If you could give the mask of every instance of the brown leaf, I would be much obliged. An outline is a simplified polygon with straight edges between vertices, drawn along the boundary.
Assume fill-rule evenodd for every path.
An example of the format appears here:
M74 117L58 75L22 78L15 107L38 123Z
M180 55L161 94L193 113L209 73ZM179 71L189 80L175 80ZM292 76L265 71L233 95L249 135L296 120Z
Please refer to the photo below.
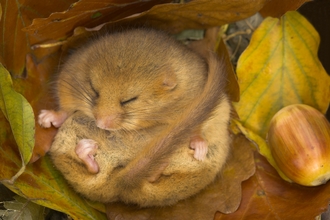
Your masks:
M25 55L29 51L28 40L28 36L20 31L24 26L24 24L30 22L25 20L20 16L20 9L17 5L17 1L6 1L3 7L5 15L1 21L0 25L0 29L2 33L0 37L0 41L5 43L1 43L0 50L2 52L1 56L3 60L5 67L12 73L16 75L21 75L24 69Z
M150 9L153 5L169 2L171 0L153 0L149 1L129 0L102 0L98 1L90 0L83 0L71 5L66 11L53 13L47 18L38 18L34 20L32 24L24 29L28 34L39 39L39 42L51 40L59 40L71 36L75 27L82 26L91 28L108 21L113 21L124 18L124 17Z
M7 42L0 45L2 53L0 60L16 75L22 76L25 78L14 80L15 87L23 93L31 103L36 113L42 108L52 108L53 102L48 100L49 94L41 96L42 92L47 90L46 82L58 63L43 65L42 58L51 51L43 49L33 51L34 56L25 56L29 50L30 44L42 41L47 38L36 38L41 32L35 34L32 30L30 35L25 35L20 29L30 24L32 19L36 17L47 17L51 12L66 10L70 5L68 1L52 1L36 4L34 0L29 0L16 5L15 1L7 1L1 4L6 18L2 17L0 25L2 31L1 42ZM243 183L243 194L241 205L237 211L228 215L217 214L215 219L312 219L327 208L329 200L330 183L322 186L310 188L287 183L281 180L271 166L259 155L255 155L257 164L257 173L251 178ZM131 11L126 14L118 9L116 16L112 14L114 21L119 18L124 18L123 22L148 23L153 26L163 28L175 32L184 28L192 27L196 28L201 27L204 23L208 25L240 19L259 10L266 1L231 1L232 6L225 11L219 9L220 5L228 1L216 1L220 4L215 5L215 1L210 1L211 12L207 10L206 1L200 1L196 0L186 4L172 4L160 5L132 18L125 18ZM219 179L197 196L185 201L180 202L177 206L157 209L146 209L138 210L134 207L127 207L120 204L114 204L109 208L114 216L119 212L127 218L132 217L138 218L147 217L156 219L167 218L174 215L181 219L199 219L212 218L215 211L219 210L225 213L232 212L237 208L240 192L240 181L245 178L239 174L240 180L231 180L223 183ZM65 184L65 191L70 192L71 188L67 187L59 174L51 169L51 163L43 159L29 166L26 172L18 181L17 193L22 193L34 199L43 198L35 201L51 207L55 206L61 210L72 210L73 204L68 203L57 205L63 197L60 193ZM17 172L21 165L18 152L9 127L2 115L0 113L0 155L1 161L0 166L1 178L9 178ZM278 13L288 10L287 4L298 8L303 1L288 2L272 0L262 11L264 15L267 7L271 9L269 13ZM41 152L35 152L42 154L50 144L52 133L46 135L45 129L37 129L36 144L40 142ZM228 174L231 179L237 172L237 167L229 169L230 163L221 178ZM44 194L50 190L45 187L45 183L52 187L58 194L54 197ZM250 151L241 149L236 152L243 156L249 155ZM20 75L24 68L25 59L27 62L28 75ZM55 29L49 29L48 35L52 35L48 39L53 40ZM91 12L95 19L88 18L91 23L97 19L98 13ZM246 167L247 162L237 163L241 170ZM51 25L64 25L63 22L49 21ZM229 189L226 195L217 192L224 188ZM69 197L74 201L81 198L77 196ZM33 197L34 190L39 192L38 197ZM12 23L12 18L18 18L17 23ZM220 16L227 17L228 20L221 20ZM269 6L276 3L282 7ZM242 10L240 16L234 13ZM86 217L85 213L81 213L81 218ZM203 15L199 18L199 9ZM106 21L98 20L99 24ZM233 8L236 3L238 8ZM40 31L44 31L39 25ZM239 171L244 173L244 169ZM49 28L46 24L45 29Z
M228 83L227 86L227 91L230 97L231 101L238 102L240 99L240 89L235 71L234 72L233 66L230 60L230 57L226 48L226 46L223 40L222 39L219 43L219 45L217 48L217 54L220 55L220 53L226 53L225 57L226 61L227 78Z
M35 144L32 156L29 162L29 163L33 163L46 154L49 150L51 146L53 139L55 136L57 132L57 129L53 127L47 129L43 128L37 123L36 122Z
M169 207L152 208L140 209L134 206L128 206L120 203L110 204L107 207L107 214L110 219L178 219L182 220L187 219L212 219L217 210L226 213L231 213L237 210L241 200L241 182L249 178L254 173L255 169L253 158L253 152L247 140L241 135L239 135L234 137L231 156L228 161L226 166L215 182L198 194L173 206Z
M24 81L16 80L16 86L20 88L25 88L23 92L26 98L27 97L34 110L35 117L37 120L40 110L45 109L54 109L56 106L54 98L47 82L53 72L52 70L58 64L59 56L59 52L54 52L54 53L43 57L42 61L38 63L32 55L28 54L26 57L26 61L27 77ZM32 158L30 159L30 163L34 162L47 153L50 147L57 130L53 127L46 129L39 126L36 119L35 125L35 146L34 146Z
M296 10L302 5L306 2L312 1L310 0L289 0L291 1L283 0L271 0L266 3L264 7L260 10L260 14L264 17L268 17L269 16L273 17L277 17L279 18L287 12Z
M295 184L286 182L280 178L274 168L269 165L265 158L256 153L255 154L255 159L257 167L255 175L247 181L243 183L243 194L241 206L236 212L229 215L217 214L215 220L236 219L252 219L256 220L273 219L313 219L326 210L330 200L329 196L330 190L330 183L316 187L305 187Z
M176 33L185 29L203 29L230 23L249 17L259 11L264 5L266 1L262 0L249 1L243 0L231 1L233 0L194 0L196 1L191 1L185 4L171 4L157 5L148 11L143 13L140 15L123 20L123 22L132 21L135 23L144 24L169 31L169 32Z
M186 29L204 28L221 25L243 19L257 12L264 4L265 0L256 0L251 3L244 0L237 1L225 0L220 1L216 0L197 0L183 4L162 4L171 1L159 0L155 0L146 2L134 1L129 1L125 3L119 0L104 0L96 4L90 0L83 0L74 5L66 11L61 13L54 13L46 19L35 19L32 25L24 29L29 34L40 39L38 43L62 38L66 38L72 35L74 28L81 26L91 28L105 23L109 26L119 25L120 26L130 24L154 27L166 30L173 33ZM134 16L128 16L134 14Z
M47 1L40 4L36 4L40 1L34 0L23 1L21 0L17 1L13 1L7 0L1 4L3 11L4 16L2 18L0 24L0 28L1 32L0 41L2 42L0 46L1 56L1 61L4 65L14 76L21 77L24 70L25 64L25 58L26 54L30 52L30 45L34 43L35 39L22 31L22 29L31 23L33 18L40 16L48 16L51 11L55 9L59 9L60 10L69 6L73 0L61 1L60 2L54 1Z

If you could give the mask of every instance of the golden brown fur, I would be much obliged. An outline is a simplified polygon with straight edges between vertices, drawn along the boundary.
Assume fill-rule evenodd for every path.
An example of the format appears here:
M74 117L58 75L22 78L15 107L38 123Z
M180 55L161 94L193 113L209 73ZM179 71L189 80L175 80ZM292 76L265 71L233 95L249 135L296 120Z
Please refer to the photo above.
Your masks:
M139 134L135 133L128 134L122 131L107 131L97 128L93 120L80 112L76 113L66 121L60 129L50 150L50 154L53 162L56 167L64 176L75 190L83 196L91 200L106 203L118 201L122 201L126 203L133 203L143 207L172 205L181 200L194 195L211 183L221 170L225 164L226 158L229 152L229 136L228 132L229 108L229 103L225 101L217 107L213 117L205 122L202 127L202 131L209 144L209 152L207 158L202 162L196 160L192 157L193 153L189 147L189 138L185 139L182 144L176 145L177 149L169 158L168 165L163 171L161 176L157 181L151 182L144 178L138 186L140 187L129 186L122 190L122 175L118 173L123 170L135 158L140 154L143 147L150 143L156 135L162 132L165 128L161 126L156 128L142 130ZM99 147L95 156L95 158L100 168L98 174L91 174L86 168L75 152L76 144L83 138L91 138L97 142ZM141 147L135 147L137 143Z
M80 110L90 117L95 118L100 127L104 126L109 130L123 129L128 130L136 130L160 124L166 124L177 120L177 114L189 104L202 88L207 72L207 67L204 61L196 54L166 34L157 31L146 29L133 30L106 35L78 50L67 60L59 74L57 82L57 94L59 101L59 112L66 112L68 117L74 112ZM128 101L137 97L137 99L130 102ZM111 125L107 122L111 119Z
M209 52L204 59L166 35L156 31L141 29L131 31L107 35L102 40L96 41L77 51L65 64L58 78L57 85L60 107L60 113L64 112L59 125L69 116L57 135L50 152L55 165L78 192L92 200L103 202L123 201L129 203L135 203L141 206L169 205L195 194L211 182L224 165L229 149L229 136L227 131L230 112L230 105L224 90L226 77L221 63ZM76 146L82 138L95 140L98 147L93 154L99 169L97 173L90 172L76 153ZM210 148L205 161L198 161L192 158L193 151L189 147L190 139L197 134L204 138Z
M191 137L197 129L200 130L200 126L204 121L213 117L213 112L219 104L222 104L227 101L224 92L223 93L226 83L226 78L224 62L219 62L214 54L210 52L207 54L208 72L208 77L202 93L189 105L180 114L180 120L171 124L154 138L132 162L122 171L118 174L122 175L122 180L120 186L122 190L126 190L127 188L140 187L142 180L151 178L153 180L155 174L157 178L157 173L168 164L168 159L177 148L177 146L186 142L187 138Z

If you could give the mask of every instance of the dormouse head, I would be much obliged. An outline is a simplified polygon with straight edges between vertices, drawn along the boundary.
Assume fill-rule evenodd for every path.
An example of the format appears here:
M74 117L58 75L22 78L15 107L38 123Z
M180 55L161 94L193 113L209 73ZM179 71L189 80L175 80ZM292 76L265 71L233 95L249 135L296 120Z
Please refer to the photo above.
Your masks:
M140 72L128 65L123 67L110 68L111 73L107 73L108 69L103 73L99 74L92 73L90 83L90 87L93 92L94 100L91 110L96 122L96 125L100 128L108 130L116 130L120 129L129 130L137 130L143 128L149 127L161 122L164 118L161 114L168 108L177 96L178 82L175 73L171 70L169 66L165 66L153 67L151 71L147 66Z
M94 118L98 127L103 129L112 130L122 129L127 130L136 130L162 123L176 113L181 104L186 101L185 96L198 88L194 83L204 78L203 72L205 68L204 62L201 63L196 55L164 33L155 31L143 30L134 30L121 33L106 35L92 42L72 56L68 77L67 81L74 82L75 87L84 87L84 89L76 89L75 96L79 96L78 100L89 100L81 103L77 102L73 108L84 111L88 115ZM197 73L200 75L196 79ZM191 91L187 91L188 86Z

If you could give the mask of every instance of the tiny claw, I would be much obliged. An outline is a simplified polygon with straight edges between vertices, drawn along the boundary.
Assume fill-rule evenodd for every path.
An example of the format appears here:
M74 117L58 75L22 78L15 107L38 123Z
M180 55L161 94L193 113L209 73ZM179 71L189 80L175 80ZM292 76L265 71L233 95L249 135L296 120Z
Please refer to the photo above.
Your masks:
M68 117L66 112L62 111L45 110L41 110L39 115L38 116L38 121L39 125L45 128L50 128L51 126L52 125L57 128L61 126L67 118Z
M207 141L202 138L201 136L197 135L191 138L190 144L190 148L195 150L194 154L194 158L199 161L203 161L206 157L208 150L208 145Z

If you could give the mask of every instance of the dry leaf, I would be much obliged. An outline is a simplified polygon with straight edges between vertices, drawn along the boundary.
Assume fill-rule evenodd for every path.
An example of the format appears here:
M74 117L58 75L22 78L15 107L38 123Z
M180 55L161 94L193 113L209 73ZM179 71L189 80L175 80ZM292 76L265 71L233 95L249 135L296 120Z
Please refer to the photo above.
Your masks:
M0 139L1 146L0 153L0 160L2 161L0 164L1 175L0 180L4 185L22 197L29 198L29 200L41 205L64 212L79 219L106 219L104 215L90 207L88 203L74 192L72 190L67 184L59 172L55 170L51 162L48 157L44 157L35 163L28 165L24 173L16 180L14 184L11 184L4 180L11 178L21 167L20 158L18 151L13 143L13 141L9 134L8 129L4 130L2 129ZM0 126L3 128L8 128L7 124L3 118L0 118ZM5 131L8 136L4 139L3 135Z
M24 29L28 34L39 39L39 43L44 41L53 40L62 40L73 34L74 28L81 26L92 28L100 24L110 21L114 21L136 13L139 13L149 9L154 5L169 2L169 0L153 0L149 1L129 0L124 1L120 0L101 0L97 1L89 0L83 0L71 5L66 11L53 13L47 18L40 18L34 19L32 24Z
M185 29L203 29L230 23L249 17L259 11L264 5L266 1L264 0L253 0L255 1L238 0L234 1L230 0L194 0L196 1L191 1L185 4L171 4L157 5L148 11L134 17L122 21L127 22L128 21L141 24L146 24L149 26L160 28L173 33L176 33Z
M244 127L239 121L235 120L234 119L232 125L237 127L236 128L240 131L236 133L241 133L250 141L254 144L259 153L267 159L268 163L270 163L277 171L280 176L285 180L289 182L292 182L279 168L276 163L272 155L269 147L265 139L261 137L257 134L253 132L253 131L249 129Z
M286 182L279 177L271 165L270 166L263 157L256 153L255 156L256 166L256 172L254 176L243 183L243 193L242 202L239 210L234 213L227 215L218 214L215 219L217 220L236 219L270 220L275 219L287 220L313 219L326 210L330 200L329 196L330 192L330 184L328 184L316 187L305 187L295 184Z
M0 153L0 174L1 172L0 182L17 194L23 197L27 198L31 201L50 208L64 212L67 212L71 215L81 219L87 218L90 219L106 219L104 215L90 207L88 203L74 192L72 190L67 184L59 172L55 170L48 157L44 157L36 163L27 165L24 173L12 184L6 181L16 174L22 165L19 152L14 139L11 133L9 124L2 114L0 116L0 146L1 144Z
M164 1L157 0L147 2L131 1L128 4L121 1L104 0L97 3L89 4L90 0L85 1L81 1L74 5L66 11L61 13L54 13L46 19L35 19L32 25L24 29L28 33L40 39L38 43L47 41L65 39L73 34L74 28L81 26L88 28L92 28L107 23L107 28L111 30L111 26L130 24L154 27L176 33L185 29L190 29L203 28L217 26L246 18L255 13L264 6L265 0L258 0L251 2L244 0L235 1L227 0L217 1L219 0L197 0L181 4L162 4L170 1ZM86 12L86 2L89 7ZM99 16L92 16L97 13Z
M285 105L304 102L316 106L324 112L329 105L329 78L318 59L316 54L319 43L318 35L312 26L300 15L296 12L289 12L280 20L271 18L267 18L254 34L251 43L240 59L237 70L242 91L241 96L241 102L235 105L243 123L236 123L242 133L257 146L260 153L266 157L273 166L268 163L261 155L255 154L257 169L256 174L243 184L243 199L239 211L229 215L218 215L216 219L305 219L313 219L328 207L330 183L317 187L303 187L296 184L286 182L278 174L273 167L276 167L264 138L267 131L267 125L272 115ZM294 97L290 96L293 91Z
M41 205L64 212L69 212L69 214L78 218L101 219L106 219L104 214L100 213L94 209L83 199L76 194L67 184L59 172L55 170L49 159L45 157L33 164L27 165L24 173L13 184L8 181L19 171L22 165L20 158L20 153L27 151L31 157L32 152L29 148L18 150L12 135L9 124L2 113L0 116L0 160L2 161L0 164L0 181L13 191L19 195L28 198L32 201ZM51 55L43 58L42 63L36 64L32 56L27 55L27 77L22 79L14 79L14 87L26 96L34 109L34 113L38 114L41 106L55 106L49 101L49 93L45 93L48 97L42 97L40 92L47 88L47 79L52 72L48 70L58 63ZM54 129L47 130L37 127L36 147L33 154L44 154L45 147L49 147L54 135ZM32 121L32 126L36 125L34 119L32 110L27 118ZM33 140L33 129L30 129L24 134L30 136ZM1 80L1 84L8 83L8 80ZM9 76L9 73L0 75L4 77ZM8 95L2 96L13 101ZM23 115L28 113L28 111L23 111ZM26 156L26 162L30 159ZM8 89L2 90L7 91Z
M110 219L171 219L186 220L212 219L217 211L225 213L231 213L236 211L241 201L241 182L247 179L254 174L255 168L253 157L253 152L248 141L243 136L239 135L233 138L232 152L226 166L219 177L214 182L201 192L191 198L184 200L173 206L169 207L152 208L140 209L134 206L128 206L120 203L110 204L107 207L107 214Z
M307 2L309 2L312 0L293 0L289 1L285 0L269 0L265 5L260 11L260 14L264 17L268 17L268 16L280 18L283 15L288 11L292 11L296 10L302 5Z
M34 56L25 58L31 44L40 42L46 39L53 40L57 30L50 29L50 37L41 36L37 40L38 29L28 35L22 34L21 29L30 24L32 19L36 17L47 17L50 13L66 10L73 1L49 2L40 3L39 1L30 0L23 2L7 1L1 5L6 18L2 17L0 25L2 32L1 41L6 43L1 46L2 55L0 57L1 62L16 76L20 76L20 79L14 78L14 87L25 96L32 105L36 115L43 104L50 106L54 103L47 101L48 94L43 98L39 95L49 77L42 68L42 59L46 54L50 54L50 50L40 49L33 51ZM227 215L217 214L216 218L243 219L311 219L319 213L324 211L329 200L329 184L313 188L302 187L282 181L265 160L256 154L257 168L257 174L243 184L243 195L242 204L237 212ZM127 14L119 10L118 16L111 14L110 26L121 17L123 23L133 21L137 23L149 24L174 31L189 27L199 28L204 22L209 25L222 23L241 19L259 10L266 1L208 1L212 3L217 3L217 7L211 4L212 10L203 5L206 1L195 1L185 4L172 4L160 5L132 18L124 18ZM51 163L46 157L32 165L28 165L26 172L17 181L14 185L6 185L20 195L28 197L38 203L58 210L65 211L78 218L104 219L104 215L98 212L73 192L58 172L54 171ZM240 194L239 190L234 191L232 197L230 193L221 196L229 196L230 201L219 198L219 194L213 192L218 189L215 183L214 188L205 189L203 196L189 200L191 206L186 207L188 212L177 207L166 213L160 210L161 216L166 216L184 211L187 217L192 216L200 208L204 211L199 215L209 218L216 209L225 212L234 212ZM21 167L20 154L17 148L8 123L0 113L0 161L0 180L11 178ZM297 35L293 35L296 39L300 39L315 53L318 46L318 38L314 38L315 42L304 40L308 34L314 34L309 24L303 23L307 31ZM44 146L48 146L54 130L45 135L46 130L37 128L37 136L36 143L40 143L42 156ZM224 13L214 13L225 2L233 4ZM97 12L91 13L88 21L94 21L103 17ZM133 213L145 216L145 210L137 211L133 209L128 209L128 217ZM254 60L265 58L265 54L257 55L250 53L248 55ZM295 26L286 14L282 23ZM320 91L324 90L329 104L329 86L325 89L320 88ZM317 59L315 62L320 69L313 72L317 73L324 71ZM51 73L50 69L56 69L57 63L49 66L46 72ZM27 69L31 74L22 74L27 59ZM283 29L287 33L293 33L287 30L304 30L300 29L289 29L290 25ZM268 41L261 37L257 41L262 45ZM124 206L114 206L113 210L120 211ZM56 23L62 26L64 22L57 22L53 20L48 24ZM249 72L247 71L254 66L250 66L239 73ZM323 83L329 82L327 78L320 77ZM19 18L15 24L10 23L16 19L6 19L9 18ZM203 9L201 19L198 13L199 9ZM267 80L258 84L269 85ZM158 220L156 210L152 215ZM235 14L239 9L243 13L239 15ZM303 60L305 55L300 52L303 56L296 59ZM182 15L183 19L172 20ZM253 135L248 137L255 141ZM99 20L101 25L106 21ZM220 21L224 17L229 20ZM242 97L243 101L250 98ZM224 204L230 204L228 209ZM239 166L244 169L245 164ZM281 63L286 64L288 59ZM235 173L228 170L231 175ZM240 113L244 112L243 106ZM69 13L63 13L66 17ZM314 55L309 59L315 59ZM38 59L30 59L35 56ZM213 203L208 205L206 201ZM140 216L134 215L135 219ZM39 71L44 73L38 75ZM268 31L275 31L275 28ZM191 9L195 9L193 14ZM151 18L155 20L149 22ZM13 33L18 33L14 37ZM258 135L263 142L263 138ZM73 29L68 32L72 33Z
M15 201L6 201L2 204L6 210L0 210L0 214L2 218L8 219L12 219L37 220L44 220L45 208L46 207L40 206L30 201L16 195L17 196L14 196Z
M49 15L54 9L63 10L76 0L56 1L44 1L41 5L39 0L28 0L24 1L20 0L16 1L6 0L1 3L4 15L1 19L0 26L1 33L0 38L1 43L0 47L1 55L0 55L2 64L7 68L10 73L17 77L22 77L25 65L25 55L30 52L30 46L35 43L36 39L30 35L23 32L22 29L28 25L30 25L33 19L40 16L45 17Z
M23 92L28 99L34 111L35 118L37 119L40 110L45 109L54 109L56 106L56 102L53 97L52 90L48 85L49 84L48 80L54 71L52 69L58 65L59 59L59 52L54 52L56 53L45 56L40 63L37 63L35 59L32 55L28 54L26 57L26 61L27 77L24 81L16 80L16 87L20 88L24 88ZM50 147L53 139L57 131L54 127L47 129L43 128L37 123L36 119L35 123L35 143L32 156L29 162L34 162L47 153Z

